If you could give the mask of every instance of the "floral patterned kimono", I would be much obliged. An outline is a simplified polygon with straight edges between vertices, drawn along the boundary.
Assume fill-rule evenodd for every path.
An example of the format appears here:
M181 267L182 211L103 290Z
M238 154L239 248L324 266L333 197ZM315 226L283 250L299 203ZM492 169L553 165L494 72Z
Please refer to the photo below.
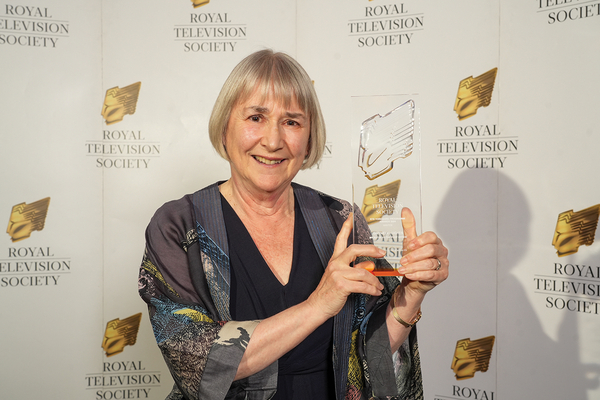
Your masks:
M158 345L176 383L168 399L270 399L277 389L277 362L250 377L234 381L238 366L255 328L260 321L233 321L230 312L230 272L228 241L217 183L195 193L165 204L156 212L146 231L146 248L139 274L139 293L148 306L151 322ZM397 353L391 353L385 319L386 306L399 281L395 278L382 278L385 288L382 296L351 295L340 313L333 320L333 359L336 400L351 399L423 399L420 364L415 327ZM293 184L294 194L323 267L327 265L333 251L336 236L351 211L351 204L323 194L304 186ZM369 229L362 215L355 213L355 229L359 243L370 243Z

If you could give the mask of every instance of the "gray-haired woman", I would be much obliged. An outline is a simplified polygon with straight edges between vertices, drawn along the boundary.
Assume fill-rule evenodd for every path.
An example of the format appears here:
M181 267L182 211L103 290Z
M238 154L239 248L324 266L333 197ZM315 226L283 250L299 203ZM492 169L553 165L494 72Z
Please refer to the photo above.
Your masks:
M357 256L381 258L386 253L370 243L368 227L362 215L353 215L351 204L292 182L299 170L310 167L320 160L325 144L325 126L313 84L303 68L290 56L266 50L251 54L235 67L224 85L214 107L209 126L211 142L219 154L230 162L231 178L161 206L152 219L146 231L147 244L139 279L141 297L147 302L156 339L176 383L169 399L318 399L423 398L415 327L425 294L448 277L448 251L432 231L417 236L410 210L403 210L408 253L401 259L403 279L374 277L370 260L352 265ZM360 244L347 245L353 222Z

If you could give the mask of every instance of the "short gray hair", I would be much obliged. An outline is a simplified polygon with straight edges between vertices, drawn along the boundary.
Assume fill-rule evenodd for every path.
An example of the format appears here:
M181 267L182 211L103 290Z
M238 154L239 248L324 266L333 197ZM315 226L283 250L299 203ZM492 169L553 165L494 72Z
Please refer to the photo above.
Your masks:
M303 112L308 114L310 123L310 132L308 153L304 161L302 169L310 168L319 162L324 151L326 139L326 129L319 103L313 83L306 72L299 63L287 54L266 49L253 53L241 61L233 70L225 82L214 105L209 122L209 137L214 148L224 159L229 160L223 141L232 110L237 103L246 99L257 89L265 99L273 92L276 101L281 101L287 108L294 98Z

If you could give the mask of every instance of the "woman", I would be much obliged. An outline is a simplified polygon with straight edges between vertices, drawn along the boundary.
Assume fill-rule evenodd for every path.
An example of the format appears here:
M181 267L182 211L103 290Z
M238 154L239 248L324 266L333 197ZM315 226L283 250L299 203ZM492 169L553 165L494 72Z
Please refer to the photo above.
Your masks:
M401 261L405 279L377 278L368 271L374 266L370 260L350 266L357 257L381 258L386 252L370 244L368 228L362 215L352 216L350 204L291 182L299 170L313 166L321 157L325 142L325 127L312 82L300 65L287 55L266 50L252 54L235 67L222 89L210 117L209 132L213 146L231 165L231 178L161 206L146 229L147 246L140 273L140 294L148 304L155 336L176 383L169 399L305 399L422 398L419 362L414 324L420 316L420 305L426 293L448 276L447 250L431 231L417 237L411 212L403 209L408 252ZM353 220L361 244L347 246Z

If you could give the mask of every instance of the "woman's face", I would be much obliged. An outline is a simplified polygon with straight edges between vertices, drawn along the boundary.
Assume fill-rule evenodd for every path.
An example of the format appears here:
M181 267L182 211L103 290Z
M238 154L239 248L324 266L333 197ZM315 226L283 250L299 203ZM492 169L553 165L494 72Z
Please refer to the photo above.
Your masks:
M307 154L310 134L310 118L302 111L295 98L287 108L274 100L272 94L265 99L255 91L248 99L239 102L233 107L224 138L224 143L230 162L233 183L251 193L275 193L286 189L300 169Z

